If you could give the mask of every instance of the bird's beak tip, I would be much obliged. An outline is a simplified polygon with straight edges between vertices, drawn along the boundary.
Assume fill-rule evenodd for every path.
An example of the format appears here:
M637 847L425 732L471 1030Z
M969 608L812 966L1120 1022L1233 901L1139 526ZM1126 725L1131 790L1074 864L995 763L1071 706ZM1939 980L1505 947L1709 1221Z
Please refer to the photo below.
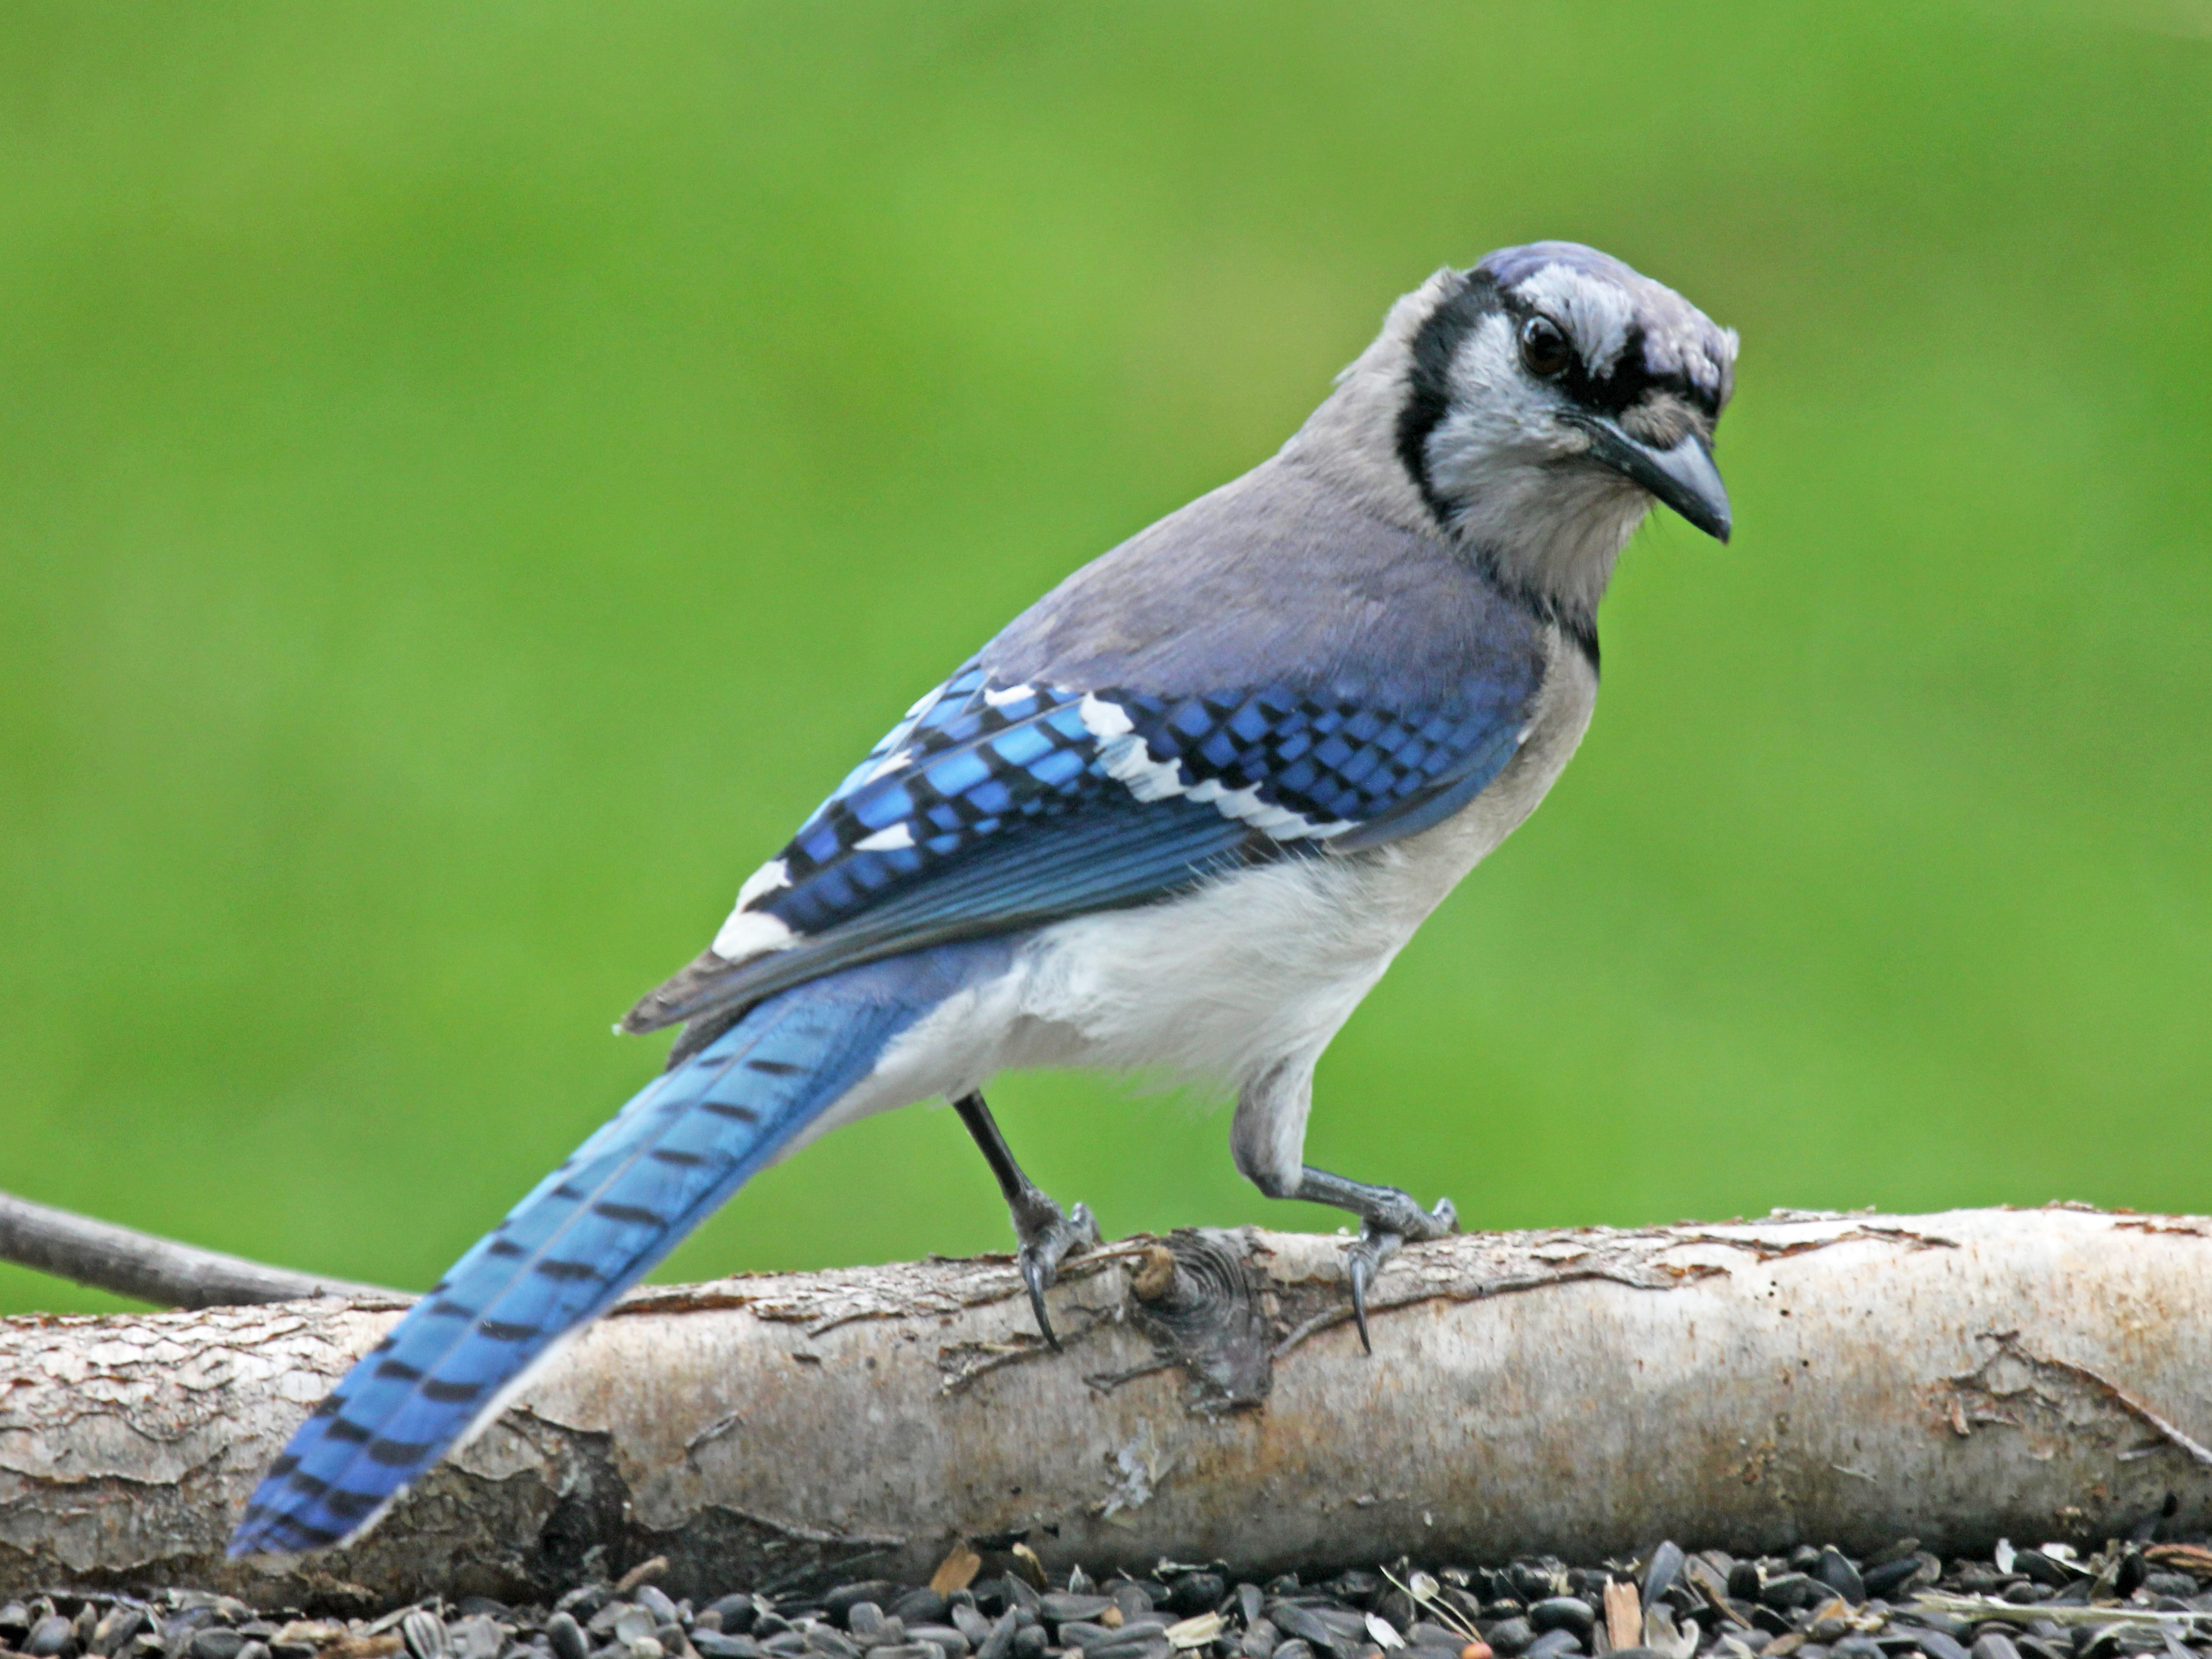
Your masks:
M1663 451L1645 447L1646 464L1631 476L1694 526L1726 545L1733 532L1732 507L1724 484L1711 458L1710 446L1701 438L1691 435Z
M1705 439L1695 434L1686 436L1664 450L1630 436L1610 420L1599 419L1583 423L1591 437L1590 457L1638 484L1696 527L1723 544L1729 542L1733 529L1730 501Z

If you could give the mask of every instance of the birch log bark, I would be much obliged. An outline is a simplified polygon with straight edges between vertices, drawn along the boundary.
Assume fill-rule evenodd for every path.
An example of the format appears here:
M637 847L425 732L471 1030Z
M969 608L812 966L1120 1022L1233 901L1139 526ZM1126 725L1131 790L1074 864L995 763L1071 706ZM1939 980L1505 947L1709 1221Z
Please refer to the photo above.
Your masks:
M221 1546L255 1478L305 1412L397 1316L398 1299L322 1300L107 1318L27 1317L0 1322L0 1587L193 1583L301 1605L359 1608L439 1590L526 1601L659 1553L671 1594L927 1573L957 1538L1092 1569L1224 1557L1249 1573L1354 1560L1485 1561L1535 1548L1585 1559L1626 1554L1662 1535L1750 1550L1828 1540L1864 1549L1908 1534L1940 1550L1986 1546L1994 1537L2100 1540L2163 1509L2185 1528L2211 1526L2212 1221L2057 1209L1908 1217L1780 1215L1759 1223L1458 1237L1405 1249L1378 1280L1371 1359L1346 1322L1339 1239L1248 1231L1125 1242L1078 1261L1053 1304L1067 1352L1044 1348L1005 1257L745 1279L635 1292L355 1547L290 1564L225 1564Z

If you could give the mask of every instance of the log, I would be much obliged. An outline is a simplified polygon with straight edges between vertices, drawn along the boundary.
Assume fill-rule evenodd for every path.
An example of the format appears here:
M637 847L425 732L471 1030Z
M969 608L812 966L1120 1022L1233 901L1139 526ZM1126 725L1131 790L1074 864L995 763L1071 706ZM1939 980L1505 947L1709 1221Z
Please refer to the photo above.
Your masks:
M989 1554L1024 1540L1049 1565L1146 1569L1164 1555L1261 1573L1353 1561L1485 1562L1535 1549L1583 1559L1626 1556L1662 1536L1769 1552L1808 1540L1869 1550L1905 1534L1954 1553L2011 1538L2098 1542L2162 1512L2182 1530L2212 1525L2212 1221L2060 1208L1911 1216L1780 1214L1762 1222L1460 1236L1405 1249L1377 1280L1370 1359L1347 1322L1339 1239L1243 1231L1127 1241L1077 1261L1052 1302L1065 1353L1036 1339L1012 1261L997 1256L637 1291L566 1352L494 1426L425 1480L355 1547L293 1562L225 1563L221 1547L256 1477L307 1410L396 1317L400 1300L365 1298L108 1317L24 1317L0 1322L0 1589L192 1583L313 1609L361 1611L436 1592L541 1601L562 1586L665 1555L671 1595L921 1577L961 1538Z

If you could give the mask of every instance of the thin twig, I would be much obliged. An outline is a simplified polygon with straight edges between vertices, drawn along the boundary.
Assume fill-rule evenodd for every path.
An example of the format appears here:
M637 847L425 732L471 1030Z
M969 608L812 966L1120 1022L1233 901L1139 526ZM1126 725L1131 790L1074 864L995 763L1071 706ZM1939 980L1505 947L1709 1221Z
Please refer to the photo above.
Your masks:
M406 1293L332 1278L301 1273L171 1241L0 1193L0 1259L76 1282L169 1308L198 1309L330 1297L405 1302L414 1299Z

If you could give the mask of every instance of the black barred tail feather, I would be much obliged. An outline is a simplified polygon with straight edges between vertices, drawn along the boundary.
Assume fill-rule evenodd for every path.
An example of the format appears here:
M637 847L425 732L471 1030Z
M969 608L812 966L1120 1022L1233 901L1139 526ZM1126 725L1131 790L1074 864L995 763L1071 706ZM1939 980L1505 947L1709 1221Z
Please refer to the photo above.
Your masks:
M366 1528L402 1491L487 1418L558 1341L599 1313L824 1110L871 1073L889 1043L998 954L997 947L958 945L876 963L790 990L766 1002L641 1091L464 1256L315 1410L259 1484L229 1545L229 1555L297 1552L335 1544Z

